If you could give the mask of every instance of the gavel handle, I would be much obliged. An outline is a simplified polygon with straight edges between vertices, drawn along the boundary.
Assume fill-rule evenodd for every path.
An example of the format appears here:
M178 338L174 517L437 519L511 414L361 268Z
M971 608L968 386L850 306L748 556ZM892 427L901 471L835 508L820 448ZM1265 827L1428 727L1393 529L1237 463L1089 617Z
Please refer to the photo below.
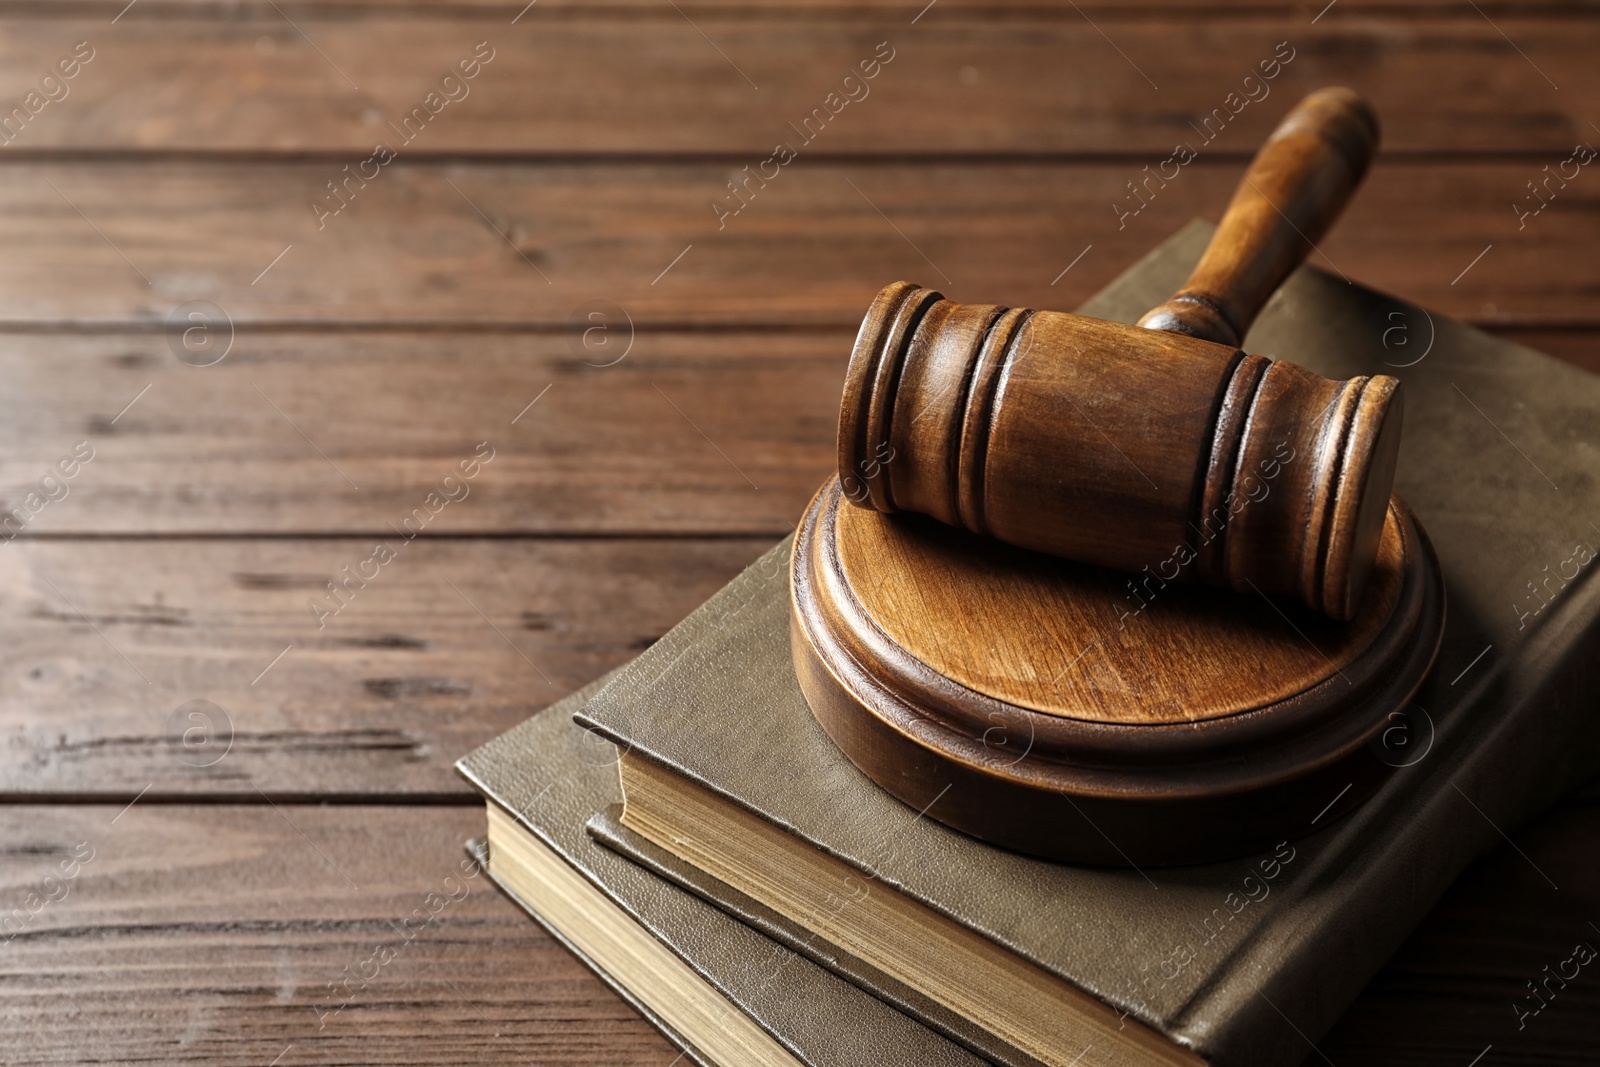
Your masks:
M1369 104L1351 89L1330 86L1310 94L1289 113L1254 158L1206 252L1184 286L1172 298L1143 316L1139 324L1238 347L1263 304L1327 231L1366 172L1380 138L1377 119Z

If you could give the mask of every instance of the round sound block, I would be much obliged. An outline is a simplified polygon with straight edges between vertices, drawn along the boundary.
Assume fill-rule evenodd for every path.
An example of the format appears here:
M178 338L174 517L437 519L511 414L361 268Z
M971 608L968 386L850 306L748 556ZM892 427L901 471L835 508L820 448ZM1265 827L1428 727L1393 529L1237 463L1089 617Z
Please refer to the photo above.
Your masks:
M939 822L999 845L1060 861L1119 866L1196 863L1250 853L1326 826L1375 790L1392 765L1378 737L1410 700L1435 659L1443 626L1444 598L1437 558L1407 505L1392 497L1363 607L1353 620L1339 623L1290 601L1165 581L1178 567L1166 559L1133 576L1018 549L913 515L889 515L849 505L832 478L814 498L797 532L791 565L793 657L801 687L817 720L853 763L894 796Z

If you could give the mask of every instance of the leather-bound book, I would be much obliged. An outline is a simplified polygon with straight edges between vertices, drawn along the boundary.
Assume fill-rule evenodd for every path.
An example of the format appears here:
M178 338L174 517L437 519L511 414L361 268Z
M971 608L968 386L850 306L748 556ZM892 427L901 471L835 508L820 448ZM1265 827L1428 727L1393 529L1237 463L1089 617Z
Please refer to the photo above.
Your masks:
M791 667L787 542L779 545L636 660L584 705L577 720L619 743L627 806L592 823L595 836L995 1062L1072 1065L1162 1062L1262 1065L1299 1063L1463 868L1600 764L1600 719L1592 708L1600 639L1600 586L1593 577L1600 524L1600 378L1315 269L1300 269L1265 307L1244 348L1293 360L1333 379L1378 372L1402 377L1407 395L1406 436L1395 485L1430 534L1443 568L1450 610L1436 669L1383 737L1380 756L1395 768L1369 801L1261 854L1201 866L1122 869L1055 864L990 846L951 829L893 799L843 757L810 714ZM1209 235L1198 223L1178 233L1082 310L1129 322L1181 284Z
M514 900L684 1050L686 1060L708 1067L925 1067L983 1067L982 1060L899 1011L664 880L600 846L584 832L587 819L620 799L614 747L572 723L572 713L601 685L597 681L459 760L458 770L488 798L488 842L468 845L494 879Z

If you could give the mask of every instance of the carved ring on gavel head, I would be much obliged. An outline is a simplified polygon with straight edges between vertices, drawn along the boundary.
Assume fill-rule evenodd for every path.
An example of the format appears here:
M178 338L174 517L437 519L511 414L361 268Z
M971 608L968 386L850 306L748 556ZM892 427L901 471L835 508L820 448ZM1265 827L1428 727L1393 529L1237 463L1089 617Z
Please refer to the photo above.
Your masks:
M1064 313L953 303L933 291L902 282L881 291L865 321L852 361L840 436L840 479L850 501L885 512L908 510L1024 547L1124 570L1161 582L1190 579L1240 590L1292 595L1338 619L1353 618L1383 527L1400 435L1401 407L1397 380L1383 376L1331 381L1295 365L1193 338Z
M1289 362L1247 355L1236 346L1263 303L1330 225L1360 180L1376 144L1377 126L1367 105L1347 89L1326 89L1309 96L1283 121L1253 162L1212 242L1186 286L1136 327L1067 313L950 302L936 292L902 281L880 291L861 325L847 374L839 431L839 477L847 499L882 512L911 511L1027 548L1135 573L1141 582L1197 581L1247 592L1289 595L1339 620L1355 617L1385 521L1401 433L1400 383L1387 375L1332 381Z

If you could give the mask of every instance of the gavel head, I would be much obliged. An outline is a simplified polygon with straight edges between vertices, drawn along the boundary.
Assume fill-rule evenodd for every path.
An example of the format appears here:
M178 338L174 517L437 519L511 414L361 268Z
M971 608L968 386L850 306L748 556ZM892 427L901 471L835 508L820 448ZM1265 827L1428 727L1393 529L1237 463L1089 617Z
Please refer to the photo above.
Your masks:
M1247 355L1234 346L1064 313L951 302L931 290L901 281L880 291L863 322L851 356L839 425L839 475L844 493L855 504L885 512L912 511L1023 547L1167 581L1191 580L1247 592L1289 595L1339 620L1355 616L1386 519L1401 430L1400 382L1384 375L1332 381L1288 362Z

